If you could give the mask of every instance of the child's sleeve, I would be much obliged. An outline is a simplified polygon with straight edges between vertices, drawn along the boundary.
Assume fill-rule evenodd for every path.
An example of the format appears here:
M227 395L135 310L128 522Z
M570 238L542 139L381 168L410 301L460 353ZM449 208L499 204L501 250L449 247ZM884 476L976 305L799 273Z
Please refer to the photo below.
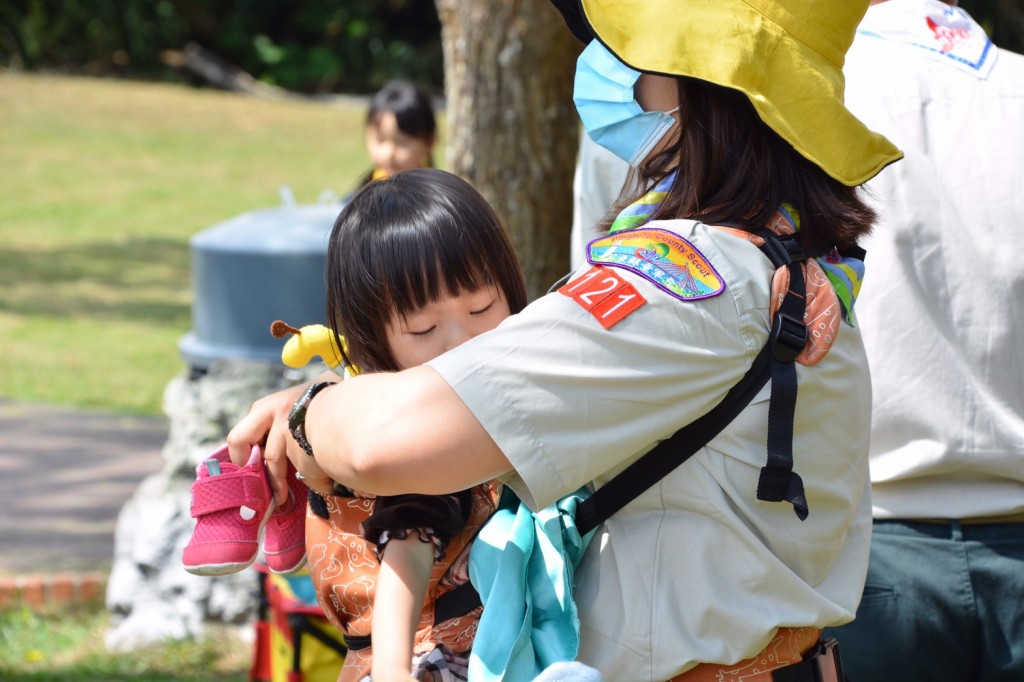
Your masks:
M382 555L386 543L392 539L403 539L413 536L426 543L432 543L435 547L435 558L441 558L451 538L462 530L468 521L472 506L472 492L468 489L451 495L428 495L412 494L376 497L373 513L363 524L364 537L369 542L375 544L378 557Z

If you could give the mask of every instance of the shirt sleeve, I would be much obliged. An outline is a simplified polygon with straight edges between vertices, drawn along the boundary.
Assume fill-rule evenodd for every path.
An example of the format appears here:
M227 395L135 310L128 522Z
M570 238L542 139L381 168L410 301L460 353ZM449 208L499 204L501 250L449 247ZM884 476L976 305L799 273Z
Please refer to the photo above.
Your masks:
M608 330L574 299L557 292L546 295L486 334L477 337L428 363L453 388L513 465L515 472L506 482L534 509L542 508L593 480L599 485L681 427L710 410L744 374L767 338L768 289L771 281L770 263L748 242L723 234L712 238L698 227L684 233L714 265L726 284L722 294L702 300L679 300L639 275L616 268L616 274L631 283L647 302Z

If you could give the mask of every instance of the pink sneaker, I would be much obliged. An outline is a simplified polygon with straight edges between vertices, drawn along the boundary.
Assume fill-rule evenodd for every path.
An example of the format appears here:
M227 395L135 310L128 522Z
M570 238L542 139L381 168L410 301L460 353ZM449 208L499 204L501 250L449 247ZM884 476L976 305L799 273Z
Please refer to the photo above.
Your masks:
M300 570L306 563L305 550L305 522L308 490L304 483L295 476L295 469L288 463L289 500L272 511L263 541L264 557L269 568L273 573L286 574Z
M211 576L225 575L237 572L251 565L257 556L263 531L273 512L272 495L260 447L254 445L248 463L243 467L234 466L228 455L228 447L224 445L196 467L197 480L192 485L191 516L197 520L192 537L183 554L183 563L186 570L196 575Z

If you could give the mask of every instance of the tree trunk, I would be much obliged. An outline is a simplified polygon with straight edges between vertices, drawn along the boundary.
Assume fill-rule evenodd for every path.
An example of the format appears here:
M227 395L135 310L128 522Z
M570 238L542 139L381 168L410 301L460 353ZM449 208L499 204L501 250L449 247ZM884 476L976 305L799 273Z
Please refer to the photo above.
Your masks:
M435 0L442 28L447 116L447 167L453 172L473 183L493 206L510 232L524 269L531 300L544 293L551 284L568 271L572 204L572 180L578 144L578 120L571 100L575 58L581 48L548 0Z

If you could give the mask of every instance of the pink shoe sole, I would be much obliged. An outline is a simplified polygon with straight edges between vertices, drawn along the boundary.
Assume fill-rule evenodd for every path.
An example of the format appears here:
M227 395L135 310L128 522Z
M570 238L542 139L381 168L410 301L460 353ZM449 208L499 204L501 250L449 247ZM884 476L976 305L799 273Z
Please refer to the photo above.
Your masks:
M197 478L192 487L191 515L197 520L192 537L183 552L183 565L188 572L204 576L217 576L235 573L251 565L257 556L265 528L274 510L271 491L261 451L257 445L252 448L250 459L243 468L232 464L226 444L196 467Z

